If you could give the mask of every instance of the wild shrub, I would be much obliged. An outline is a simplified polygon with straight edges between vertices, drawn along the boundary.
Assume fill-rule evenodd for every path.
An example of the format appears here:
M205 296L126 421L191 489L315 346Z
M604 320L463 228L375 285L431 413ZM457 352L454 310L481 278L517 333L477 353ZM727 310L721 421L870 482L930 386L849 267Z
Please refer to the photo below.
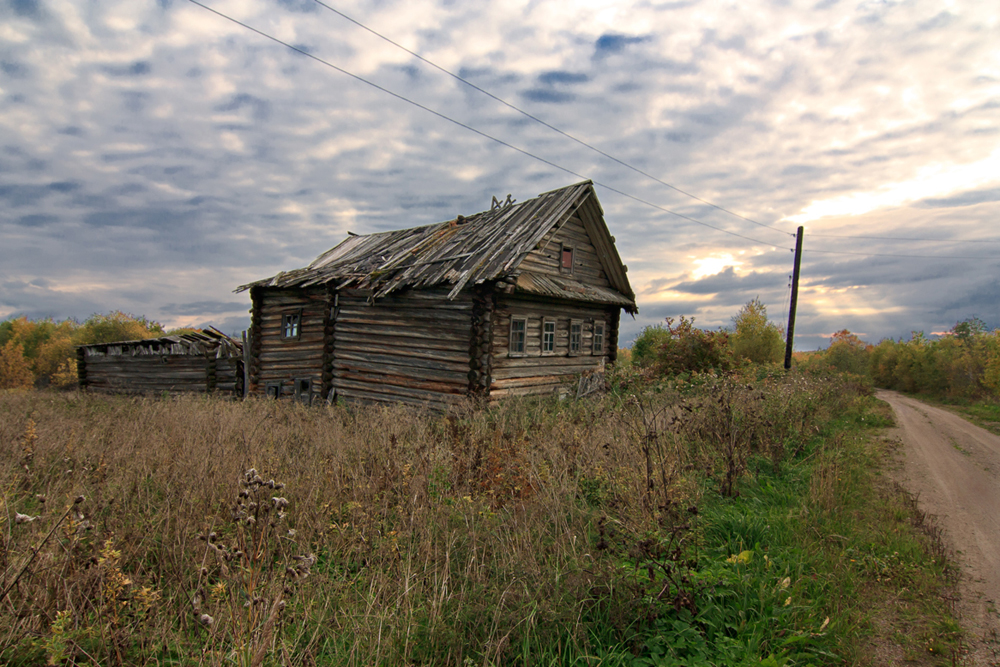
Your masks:
M21 389L30 388L33 384L34 378L28 361L25 357L20 343L12 339L7 341L0 349L0 389Z
M673 375L692 372L699 373L713 371L723 372L733 369L735 365L728 341L730 336L724 331L710 331L694 327L694 319L681 316L678 322L671 318L666 319L667 336L663 339L655 353L653 365L654 370L661 375Z
M658 351L669 338L671 334L669 330L661 324L646 326L633 343L631 350L631 363L641 368L649 368L654 365Z
M785 347L783 329L768 320L766 306L757 298L753 298L733 317L734 332L728 336L734 356L738 359L743 359L756 364L777 364L783 360Z

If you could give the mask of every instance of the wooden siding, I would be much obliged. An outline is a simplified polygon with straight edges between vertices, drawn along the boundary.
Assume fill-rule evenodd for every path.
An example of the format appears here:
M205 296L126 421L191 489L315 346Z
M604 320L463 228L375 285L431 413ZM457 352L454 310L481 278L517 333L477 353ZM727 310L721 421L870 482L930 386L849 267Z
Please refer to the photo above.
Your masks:
M242 385L244 381L244 374L242 366L239 359L234 358L218 358L214 360L215 380L215 390L219 392L228 393L242 397Z
M182 355L106 356L86 355L85 360L86 388L91 391L118 393L205 392L209 390L209 380L207 370L210 360L204 357Z
M332 364L332 382L338 397L349 401L370 402L398 402L443 409L461 400L468 392L470 381L470 343L472 339L473 304L471 294L466 291L449 302L446 288L397 293L368 304L368 291L344 290L339 294L335 328L336 341Z
M206 330L151 339L79 346L77 350L77 366L79 385L85 390L109 393L132 393L149 394L191 392L222 392L234 395L242 395L243 375L241 349L235 342L219 332Z
M599 369L610 359L609 348L611 324L618 322L614 314L620 312L619 308L565 301L556 302L518 295L500 295L494 312L493 329L491 398L515 395L550 393L579 373ZM527 321L524 355L511 356L508 350L511 318L524 317ZM542 353L542 322L548 319L555 320L555 350L551 353ZM581 326L581 346L578 354L570 354L570 326L577 321ZM605 340L602 350L593 350L594 324L600 322L605 324Z
M560 226L554 227L543 239L539 245L539 249L529 252L519 266L521 270L549 275L569 277L584 283L606 287L611 286L595 248L578 213L575 213ZM564 244L573 248L573 269L571 273L561 269L561 252Z
M253 336L253 358L251 364L252 380L251 393L265 395L268 385L279 385L281 396L294 396L296 380L310 380L311 386L307 401L323 398L323 366L327 326L331 308L330 297L325 288L314 288L306 290L264 289L254 295ZM297 338L282 338L283 316L300 313L299 334Z

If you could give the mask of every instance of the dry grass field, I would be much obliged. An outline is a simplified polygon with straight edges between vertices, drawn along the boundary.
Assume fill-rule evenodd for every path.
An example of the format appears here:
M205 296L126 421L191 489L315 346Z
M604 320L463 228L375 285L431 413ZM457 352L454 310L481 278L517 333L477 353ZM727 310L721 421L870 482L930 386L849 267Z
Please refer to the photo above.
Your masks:
M7 664L289 665L720 664L692 660L710 644L750 665L768 656L824 655L845 644L820 618L838 603L789 558L782 566L778 541L769 551L751 537L763 529L738 504L778 479L789 488L776 513L798 521L784 540L838 504L837 469L809 467L835 459L829 425L849 413L851 424L862 424L869 400L840 379L773 374L751 379L712 378L633 395L623 390L592 401L511 400L492 407L436 415L399 407L308 407L262 400L239 402L200 397L133 398L50 392L0 393L0 586L0 662ZM751 576L752 600L734 597L742 567ZM755 628L737 627L740 614ZM724 512L742 512L741 524Z

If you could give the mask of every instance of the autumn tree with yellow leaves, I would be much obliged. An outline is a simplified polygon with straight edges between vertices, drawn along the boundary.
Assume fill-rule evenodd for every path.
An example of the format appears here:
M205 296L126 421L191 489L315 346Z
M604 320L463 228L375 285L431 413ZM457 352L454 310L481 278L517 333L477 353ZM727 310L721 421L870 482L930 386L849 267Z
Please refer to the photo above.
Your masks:
M24 317L12 318L0 323L0 389L29 388L35 386L65 387L74 385L77 379L75 346L129 340L140 340L164 335L163 326L142 316L137 316L119 311L113 311L107 314L95 314L82 323L69 319L57 322L49 318L34 320Z

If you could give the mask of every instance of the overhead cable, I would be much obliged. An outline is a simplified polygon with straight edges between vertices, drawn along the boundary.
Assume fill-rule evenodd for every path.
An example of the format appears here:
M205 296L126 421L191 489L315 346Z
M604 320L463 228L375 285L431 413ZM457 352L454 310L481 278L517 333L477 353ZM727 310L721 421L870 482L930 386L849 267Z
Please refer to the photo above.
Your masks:
M581 139L545 121L509 102L473 83L461 76L433 62L416 52L406 47L320 0L313 0L321 6L436 69L530 119L594 152L679 193L721 211L756 225L783 233L795 237L794 233L752 219L697 196L673 185L629 163L606 152Z
M733 236L771 247L779 247L775 243L756 239L718 227L658 205L586 176L491 135L476 128L453 118L353 73L315 55L227 15L196 0L188 1L229 21L367 85L482 137L511 149L525 156L581 179L590 180L596 185L638 202L699 225Z
M857 252L847 251L835 251L810 249L803 252L829 254L847 255L869 257L884 257L905 258L928 259L934 259L938 260L945 259L958 259L967 260L971 259L980 260L996 260L1000 258L993 256L961 256L949 255L945 256L937 255L919 255Z
M809 232L810 237L852 239L875 240L918 242L953 243L995 243L1000 242L1000 239L957 240L936 239L930 238L896 237L873 236L863 235L840 235L817 233Z

